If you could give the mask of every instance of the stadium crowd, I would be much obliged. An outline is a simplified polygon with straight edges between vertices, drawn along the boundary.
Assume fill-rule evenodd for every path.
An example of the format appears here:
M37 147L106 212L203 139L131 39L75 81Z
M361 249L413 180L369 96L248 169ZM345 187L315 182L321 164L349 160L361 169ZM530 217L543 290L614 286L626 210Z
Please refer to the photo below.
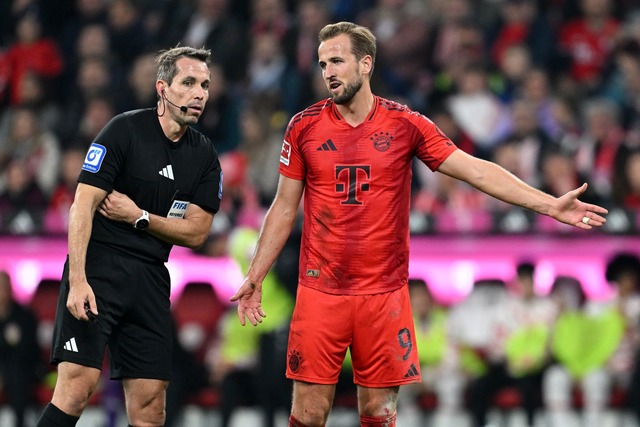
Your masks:
M62 0L58 1L14 0L1 3L0 20L0 233L18 234L65 232L67 209L73 197L76 176L86 148L109 119L121 111L154 106L154 54L177 44L209 47L214 57L209 102L197 127L213 140L222 157L226 186L224 206L215 221L213 233L225 233L237 225L257 224L273 197L278 177L277 165L284 127L293 114L327 95L316 61L317 32L326 22L348 19L369 26L377 34L379 47L373 86L376 94L398 100L431 118L462 150L495 161L528 182L558 196L583 181L591 184L584 201L599 203L612 211L605 231L621 233L636 231L640 192L640 9L634 1L592 0L354 0L350 1L280 0ZM499 232L562 231L566 228L511 208L416 164L412 225L413 232Z
M292 115L327 95L317 62L317 33L326 23L348 19L370 27L378 37L378 55L372 84L375 94L400 101L431 118L462 150L495 161L532 185L559 196L587 181L589 188L581 199L610 209L604 233L634 233L640 229L640 6L631 0L59 0L13 0L0 2L0 235L65 235L79 171L91 141L114 115L127 110L155 106L155 53L178 44L212 49L210 98L197 127L215 143L225 176L223 201L204 251L210 255L226 254L234 231L258 227L275 193L283 131ZM484 364L465 358L464 388L473 396L487 396L531 373L540 390L546 380L556 392L566 383L567 371L587 369L570 354L564 371L555 369L553 379L543 379L540 365L508 366L525 348L497 346L491 337L506 340L504 319L515 311L522 314L522 334L538 334L538 324L530 324L522 289L515 291L520 298L505 298L505 311L479 308L425 314L425 342L435 338L423 361L443 390L428 384L430 393L437 393L445 419L465 404L478 422L483 422L488 403L478 397L468 407L449 365L434 368L451 349L443 334L445 321L459 326L451 338L465 343ZM572 229L499 202L415 163L411 226L413 233L479 233L568 232ZM637 365L637 330L620 332L615 319L606 324L621 336L634 335L631 347L610 349L608 356L626 356L593 363L609 373L607 387L616 388L620 376L640 375ZM266 338L254 335L240 344L253 344L250 363L235 367L219 356L226 351L236 360L234 343L215 342L216 365L214 381L222 385L227 372L255 387L255 379L243 371L262 357L257 343ZM551 331L558 316L547 299L531 312L548 320L544 330ZM627 321L639 327L640 305L636 300L640 270L634 270L635 290ZM585 302L571 290L562 293L569 301L556 304L580 312ZM585 324L593 326L593 313L610 313L619 301L608 301L605 308L585 308ZM530 403L566 409L568 396L553 394L555 400ZM495 334L487 320L489 313L503 316L494 323L501 333ZM280 271L282 279L296 269L291 266ZM444 369L447 382L438 382L439 368ZM229 322L226 336L238 338ZM597 409L608 403L595 395ZM491 292L480 301L495 303ZM557 414L558 425L563 425L562 412ZM269 340L281 342L277 332ZM235 379L224 384L236 388Z

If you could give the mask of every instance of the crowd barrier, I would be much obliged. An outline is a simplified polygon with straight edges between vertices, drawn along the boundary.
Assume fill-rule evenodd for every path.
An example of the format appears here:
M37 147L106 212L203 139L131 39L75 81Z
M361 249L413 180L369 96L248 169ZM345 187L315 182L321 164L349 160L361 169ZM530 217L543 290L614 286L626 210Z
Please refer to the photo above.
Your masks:
M606 262L615 254L622 251L640 254L640 236L618 236L584 233L584 235L509 235L465 236L412 236L409 276L425 279L438 300L444 303L454 303L464 298L472 288L474 281L482 279L500 279L508 281L514 277L516 264L524 259L536 263L536 286L542 295L548 291L555 277L562 275L574 276L581 281L589 298L606 299L612 290L605 277ZM67 251L67 243L65 237L0 237L0 269L6 270L13 279L17 300L27 302L40 282L45 279L56 280L60 278ZM172 277L172 297L177 296L188 282L204 282L212 284L220 300L227 301L241 283L242 276L238 266L232 259L225 257L213 258L196 254L186 248L174 247L167 265Z

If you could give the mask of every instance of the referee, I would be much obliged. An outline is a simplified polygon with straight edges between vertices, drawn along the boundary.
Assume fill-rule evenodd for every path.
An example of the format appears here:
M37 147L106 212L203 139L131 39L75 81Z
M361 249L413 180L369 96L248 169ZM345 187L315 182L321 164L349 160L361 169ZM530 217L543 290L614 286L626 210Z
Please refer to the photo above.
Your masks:
M171 348L170 277L165 265L173 244L198 249L206 239L222 196L222 171L212 141L190 127L198 121L208 98L210 51L188 47L176 47L158 53L156 89L159 99L156 107L126 112L113 118L98 135L89 147L79 178L79 183L71 209L68 237L68 255L61 282L52 346L51 363L58 365L58 376L52 400L45 408L38 422L38 427L75 426L99 380L105 348L110 350L110 378L122 380L129 426L163 426L165 416L165 393L171 374Z

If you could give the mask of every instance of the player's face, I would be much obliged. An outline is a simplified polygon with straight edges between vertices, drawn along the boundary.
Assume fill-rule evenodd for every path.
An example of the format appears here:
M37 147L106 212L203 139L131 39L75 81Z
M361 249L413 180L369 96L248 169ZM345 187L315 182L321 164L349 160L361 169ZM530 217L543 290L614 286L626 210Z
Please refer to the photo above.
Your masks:
M364 83L364 78L360 69L360 63L352 52L350 38L346 35L342 34L321 43L318 49L319 63L325 83L333 100L337 104L348 104L358 92Z
M167 103L172 119L181 125L196 124L204 109L209 96L210 71L205 63L191 58L182 57L176 62L178 72L174 78L171 85L166 88L166 96L170 101L179 106L187 106L187 112L182 112L179 107L172 106Z

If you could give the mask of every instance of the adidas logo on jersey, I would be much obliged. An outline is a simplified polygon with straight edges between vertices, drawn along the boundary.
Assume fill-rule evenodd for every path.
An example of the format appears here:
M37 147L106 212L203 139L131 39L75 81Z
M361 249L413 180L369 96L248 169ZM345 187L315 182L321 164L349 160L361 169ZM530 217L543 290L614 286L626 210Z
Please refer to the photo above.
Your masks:
M337 149L331 139L328 139L327 141L317 148L317 151L337 151Z
M66 350L74 352L78 352L78 349L75 338L72 338L66 342L63 348Z
M161 168L163 169L159 171L159 175L163 176L170 179L170 180L174 180L173 169L172 171L172 167L170 164L165 167Z
M414 365L415 364L411 364L411 365L404 377L407 378L409 378L414 377L419 375L418 372L418 371Z

